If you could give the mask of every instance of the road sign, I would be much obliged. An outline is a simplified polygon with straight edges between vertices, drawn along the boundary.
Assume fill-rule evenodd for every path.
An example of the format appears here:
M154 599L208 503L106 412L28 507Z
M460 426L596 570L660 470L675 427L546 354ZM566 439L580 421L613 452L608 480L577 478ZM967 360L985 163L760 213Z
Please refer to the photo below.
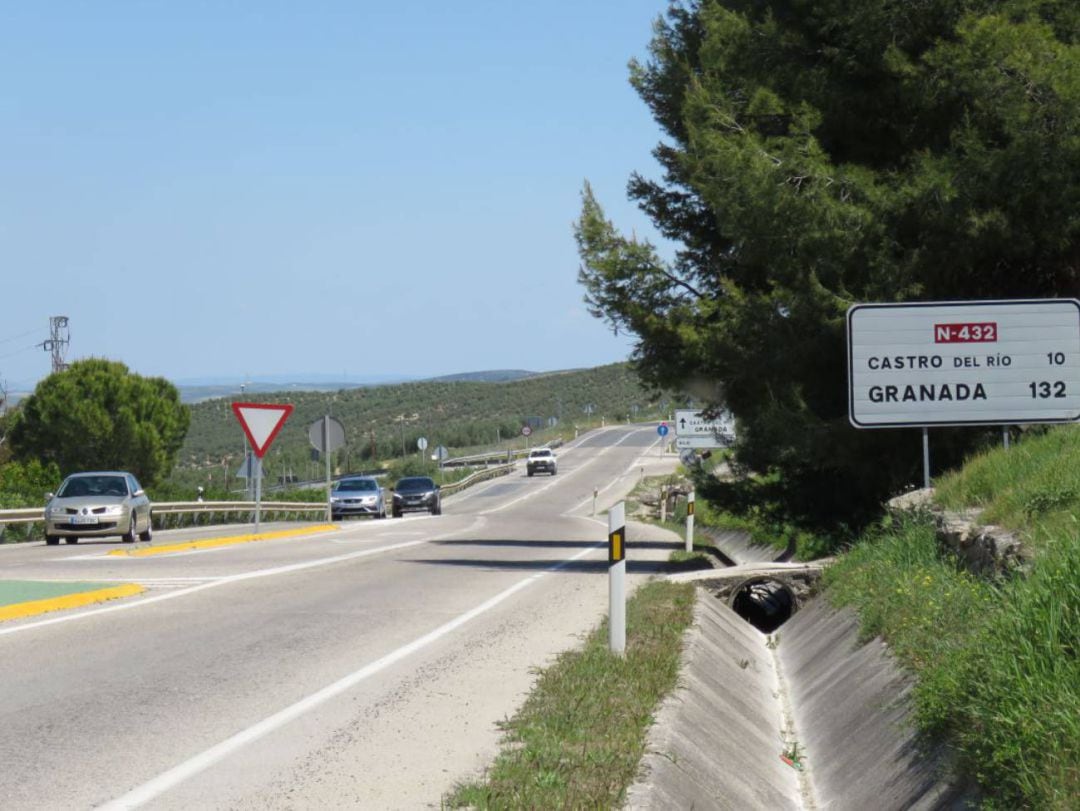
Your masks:
M692 449L712 449L728 447L734 443L734 436L731 434L722 434L720 435L686 436L688 437L678 436L676 439L675 446L677 450Z
M261 465L257 465L255 461L255 457L251 455L247 455L235 475L238 478L251 479L257 476L265 478Z
M441 446L436 447L432 455L432 458L437 461L441 462L448 458L449 455L448 450L445 446L439 445Z
M230 406L239 421L255 455L259 458L263 456L293 410L292 404L266 404L233 402Z
M527 437L531 435L533 429L528 425L522 426L521 433L522 435Z
M550 416L547 421L548 428L553 428L557 426L558 422L558 418L554 416Z
M910 427L940 425L982 425L1080 421L1080 301L1073 299L1045 299L905 304L862 304L851 306L847 315L849 419L856 428Z
M660 423L657 427L657 432L660 437L664 437L669 433L669 429L666 423Z
M730 414L725 414L712 418L705 418L700 411L683 409L675 411L676 448L718 448L730 446L734 440L734 421Z
M417 446L420 451L422 451L426 449L428 445L428 441L426 437L419 437L417 440Z
M340 448L346 444L344 427L339 421L332 417L325 417L317 420L309 425L308 433L309 441L313 448L323 453L331 452ZM324 432L328 434L328 447L324 447L327 443L324 439ZM328 424L324 430L324 419Z
M686 449L682 449L679 455L683 465L687 467L691 467L698 463L698 458L693 449L687 448Z

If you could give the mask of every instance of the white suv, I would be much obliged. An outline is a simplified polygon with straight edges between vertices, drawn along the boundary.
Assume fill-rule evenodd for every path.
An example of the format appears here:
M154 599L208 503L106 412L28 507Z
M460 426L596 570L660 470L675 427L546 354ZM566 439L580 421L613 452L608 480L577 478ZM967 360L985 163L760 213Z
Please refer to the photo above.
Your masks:
M526 462L526 467L527 475L531 477L537 472L546 472L554 476L557 471L557 458L554 452L548 448L538 448L531 451Z

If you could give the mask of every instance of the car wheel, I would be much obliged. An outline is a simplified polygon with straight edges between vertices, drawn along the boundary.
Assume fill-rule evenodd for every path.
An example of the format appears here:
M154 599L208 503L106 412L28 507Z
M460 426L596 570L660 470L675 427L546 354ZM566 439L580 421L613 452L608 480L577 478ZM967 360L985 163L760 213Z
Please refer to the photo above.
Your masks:
M46 535L45 540L47 545L58 545L60 540L59 536L51 535Z
M402 512L398 509L396 509L396 508L392 510L392 516L395 518L399 518L402 516Z
M332 513L331 516L331 520L333 521L337 521L341 520L341 515Z
M530 477L532 477L534 475L534 471L532 469L528 469L527 471L527 475Z
M70 536L65 538L65 542L68 544L77 544L79 540L77 536Z
M384 506L376 515L376 519L385 519L387 516L387 514Z
M147 525L145 531L139 534L139 540L145 542L150 542L152 539L152 534L153 530L152 525L152 516L148 515L147 518Z
M557 471L557 469L556 468L552 468L551 473L552 476L556 475Z
M134 515L131 515L129 530L121 536L123 543L133 543L136 538L136 520Z

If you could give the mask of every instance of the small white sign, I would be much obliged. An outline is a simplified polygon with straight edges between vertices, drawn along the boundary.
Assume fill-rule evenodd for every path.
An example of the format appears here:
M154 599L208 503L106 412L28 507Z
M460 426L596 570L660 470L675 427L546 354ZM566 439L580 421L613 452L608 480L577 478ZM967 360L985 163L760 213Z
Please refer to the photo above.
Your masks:
M722 434L718 435L712 435L677 437L675 445L677 449L712 449L728 447L734 443L734 436L729 434Z
M735 434L734 419L727 413L714 418L706 419L698 410L676 410L674 422L677 448L714 448L727 447L733 443Z
M1073 299L985 301L908 304L861 304L852 306L847 312L849 419L856 428L903 427L939 425L978 425L1069 422L1080 419L1080 301Z

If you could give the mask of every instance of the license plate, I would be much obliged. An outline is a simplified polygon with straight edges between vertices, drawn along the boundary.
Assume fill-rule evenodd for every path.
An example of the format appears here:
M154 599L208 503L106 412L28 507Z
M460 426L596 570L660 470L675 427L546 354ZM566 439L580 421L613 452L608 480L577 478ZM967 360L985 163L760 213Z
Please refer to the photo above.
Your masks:
M81 525L95 525L99 523L98 517L93 515L83 516L75 515L77 516L72 516L70 520L72 524Z

